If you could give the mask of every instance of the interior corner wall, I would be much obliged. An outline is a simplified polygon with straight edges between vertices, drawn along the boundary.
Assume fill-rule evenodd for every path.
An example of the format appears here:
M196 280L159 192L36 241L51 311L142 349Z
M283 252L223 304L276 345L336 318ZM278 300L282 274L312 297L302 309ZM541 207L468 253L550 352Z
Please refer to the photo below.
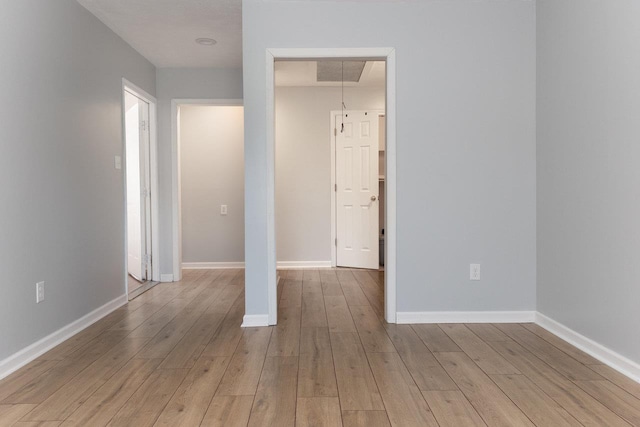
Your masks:
M158 118L159 127L158 132L159 201L160 243L160 274L176 274L173 270L173 256L172 252L173 244L173 207L172 180L172 134L171 100L176 99L243 99L243 78L241 69L191 68L161 68L157 70L156 82L157 80Z
M190 105L180 107L180 140L182 223L182 243L183 263L229 263L244 262L244 145L243 106L215 106ZM227 206L227 214L221 215L221 205Z
M640 51L638 43L640 39L640 3L633 0L608 1L542 0L537 3L537 123L538 311L581 334L640 364L640 341L637 330L640 320L640 261L640 197Z
M330 112L341 108L341 87L283 87L276 87L276 226L277 260L281 262L331 262L331 123ZM345 102L350 110L385 110L385 87L345 87Z
M266 91L265 55L268 48L311 48L394 47L396 62L397 146L397 309L401 312L535 310L536 300L535 54L535 1L506 1L478 0L411 2L307 2L243 0L243 62L245 106L245 153L246 313L251 316L268 314L267 184ZM469 263L482 263L482 281L469 282Z
M0 72L0 89L4 101L0 107L0 183L0 257L3 275L0 284L0 361L108 303L125 297L125 247L124 170L114 169L114 155L123 156L122 123L122 77L127 79L151 94L155 93L155 67L74 0L43 1L39 0L21 0L3 3L0 18L0 51L3 57ZM45 300L36 305L35 283L45 281Z

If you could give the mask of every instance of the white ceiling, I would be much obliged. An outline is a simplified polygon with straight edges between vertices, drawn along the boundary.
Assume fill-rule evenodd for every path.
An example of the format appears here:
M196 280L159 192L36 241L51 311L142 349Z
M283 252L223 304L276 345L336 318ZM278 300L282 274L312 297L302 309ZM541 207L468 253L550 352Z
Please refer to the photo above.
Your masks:
M77 0L86 8L158 68L171 67L242 67L242 23L241 0ZM218 43L213 46L203 46L195 43L195 38L214 38Z
M341 86L341 82L317 82L317 61L277 61L275 64L275 80L276 86ZM365 66L359 82L345 82L344 86L385 86L385 75L386 69L384 61L368 61Z

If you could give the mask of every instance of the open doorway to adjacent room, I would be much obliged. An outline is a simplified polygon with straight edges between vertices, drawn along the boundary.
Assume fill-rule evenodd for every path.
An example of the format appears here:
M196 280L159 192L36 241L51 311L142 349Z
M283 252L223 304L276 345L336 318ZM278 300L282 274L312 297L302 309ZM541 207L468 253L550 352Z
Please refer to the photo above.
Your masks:
M385 318L384 292L385 236L386 104L387 65L385 59L372 60L339 58L274 60L274 114L275 232L276 254L279 282L277 300L288 298L300 281L317 281L329 289L347 288L346 298L366 295L380 318Z
M183 269L224 269L233 270L222 274L233 276L241 275L244 264L244 109L241 100L212 100L182 99L172 101L172 115L174 119L174 196L178 203L174 205L174 271L177 275L173 280L180 280Z
M158 283L158 269L154 257L157 252L157 203L156 199L157 177L155 118L156 99L131 83L123 81L124 154L126 215L126 287L129 299L134 298Z

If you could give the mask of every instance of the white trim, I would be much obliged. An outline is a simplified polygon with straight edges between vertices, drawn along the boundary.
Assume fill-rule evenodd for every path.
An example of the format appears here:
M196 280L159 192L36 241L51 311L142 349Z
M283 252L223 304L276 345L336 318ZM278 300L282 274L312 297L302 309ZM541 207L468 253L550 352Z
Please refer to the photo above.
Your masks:
M369 48L268 48L267 52L275 58L282 59L314 59L337 58L347 60L355 59L360 60L385 60L394 50L394 48L386 47L373 47Z
M342 110L332 110L330 120L331 126L330 130L331 168L330 191L332 195L330 204L331 212L330 220L331 220L331 267L337 267L337 247L335 243L337 238L337 192L335 191L337 182L336 177L336 143L337 137L336 130L337 128L336 117L342 114ZM385 111L377 109L365 110L367 109L360 109L358 110L347 110L350 111L368 111L378 115L378 117L385 116ZM375 236L375 241L378 241L378 230ZM386 168L386 154L385 156L385 170Z
M548 317L537 311L535 318L535 323L561 339L581 350L619 372L628 377L640 383L640 364L633 361L608 348Z
M269 326L269 316L265 314L263 315L244 315L243 319L242 328L255 327L262 327Z
M396 119L396 54L393 48L388 54L386 60L386 90L385 127L386 131L385 150L385 248L384 260L385 264L385 318L388 323L397 323L397 271L396 267L397 259L396 198L396 185L397 181L396 170Z
M228 269L245 268L245 262L182 262L182 269ZM331 268L332 266L331 261L277 261L277 268L296 269L308 269Z
M330 182L331 186L330 191L332 195L330 204L331 238L330 245L331 243L331 263L332 267L337 267L337 229L336 225L337 219L337 201L336 182L337 184L336 175L336 120L335 118L338 111L333 110L329 113L331 114L330 141L330 155L331 169Z
M277 268L297 269L301 269L326 268L331 268L333 263L329 260L327 261L277 261Z
M151 219L152 241L151 249L152 259L152 275L151 280L156 281L160 280L160 260L159 217L159 192L158 141L157 101L149 103L150 107L149 115L150 119L150 136L151 142L150 155L151 169L150 173L151 177Z
M159 243L159 191L158 168L158 142L157 99L153 96L128 80L124 78L122 80L122 156L125 160L122 170L124 185L124 204L125 226L125 269L124 273L125 291L128 292L127 240L126 211L126 148L125 107L124 92L128 91L143 100L149 104L150 169L151 217L151 243L150 254L152 258L151 269L151 277L147 280L154 281L161 281L159 261L160 248Z
M243 106L243 99L171 99L171 155L172 169L171 167L172 181L172 265L173 277L175 281L181 280L182 276L181 268L182 264L182 232L181 209L180 155L179 126L179 107L183 105L233 106Z
M231 269L244 268L245 264L244 262L182 262L182 269Z
M162 283L169 282L173 282L174 280L173 274L161 274L160 277L160 282L164 282Z
M458 311L454 312L440 311L435 312L397 312L397 324L420 324L443 323L532 323L535 319L535 311Z
M266 89L265 93L266 109L266 182L267 186L266 205L267 246L266 250L269 324L277 324L277 275L275 228L275 97L274 65L276 59L312 59L331 58L369 60L386 60L386 129L387 135L385 153L386 157L385 202L386 216L385 236L385 318L388 323L396 323L396 150L396 69L395 48L268 48L266 52Z
M267 48L266 57L266 114L267 118L266 123L266 174L265 179L266 185L266 212L267 240L266 250L267 274L268 321L269 325L276 325L278 313L277 306L277 268L275 222L275 59L276 55Z
M27 364L51 349L104 317L127 303L127 295L124 294L58 330L1 361L0 362L0 379L4 378Z
M157 103L157 99L141 88L125 78L122 78L123 89L128 88L132 93L148 103Z
M182 260L181 229L181 202L180 197L181 193L180 189L181 185L179 138L179 108L176 100L171 100L171 159L172 165L171 169L172 173L172 268L174 280L178 281L181 280L182 273L180 268Z

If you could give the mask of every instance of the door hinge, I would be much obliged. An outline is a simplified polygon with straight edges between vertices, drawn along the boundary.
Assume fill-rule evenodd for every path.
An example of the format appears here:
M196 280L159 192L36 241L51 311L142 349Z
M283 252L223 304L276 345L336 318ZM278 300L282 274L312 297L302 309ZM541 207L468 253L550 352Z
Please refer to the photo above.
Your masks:
M149 265L151 262L151 255L149 254L145 254L143 258L145 265Z
M144 120L142 121L141 122L141 127L143 131L146 131L146 121Z
M141 193L142 196L146 198L146 197L150 197L150 191L146 189L143 189Z
M334 137L337 136L337 128L334 128Z
M337 238L335 238L335 246L337 246Z
M337 184L338 183L334 184L334 191L337 192Z

